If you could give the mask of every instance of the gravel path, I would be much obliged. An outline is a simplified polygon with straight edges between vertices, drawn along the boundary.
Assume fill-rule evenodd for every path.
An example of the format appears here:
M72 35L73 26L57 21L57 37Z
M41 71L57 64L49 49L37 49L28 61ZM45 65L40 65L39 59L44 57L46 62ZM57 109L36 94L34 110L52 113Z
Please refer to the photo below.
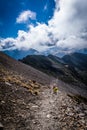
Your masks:
M67 95L64 91L58 91L55 95L53 92L52 86L44 86L37 83L35 83L35 84L30 81L29 82L30 86L33 85L32 87L34 87L38 85L40 85L40 89L38 95L31 93L30 92L28 88L21 86L24 85L24 84L17 81L16 80L17 84L13 82L4 82L4 79L1 83L0 81L0 123L2 123L4 127L4 130L87 130L87 103L79 102L68 96ZM16 75L14 79L18 79L20 78ZM23 79L20 81L23 82Z
M31 121L32 127L31 125L31 130L62 130L86 130L87 128L87 105L83 104L85 103L77 104L77 103L72 101L66 94L60 92L60 91L56 94L53 93L52 89L47 89L45 88L43 92L42 90L41 97L41 101L40 99L37 103L37 105L33 106L35 113L33 113L34 117L33 121Z

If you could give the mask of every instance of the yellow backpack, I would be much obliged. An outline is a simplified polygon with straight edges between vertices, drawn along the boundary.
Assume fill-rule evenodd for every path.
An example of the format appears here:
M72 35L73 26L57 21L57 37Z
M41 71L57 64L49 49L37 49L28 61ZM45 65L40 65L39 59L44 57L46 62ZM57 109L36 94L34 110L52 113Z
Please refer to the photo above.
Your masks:
M53 87L53 92L56 93L58 92L58 87Z

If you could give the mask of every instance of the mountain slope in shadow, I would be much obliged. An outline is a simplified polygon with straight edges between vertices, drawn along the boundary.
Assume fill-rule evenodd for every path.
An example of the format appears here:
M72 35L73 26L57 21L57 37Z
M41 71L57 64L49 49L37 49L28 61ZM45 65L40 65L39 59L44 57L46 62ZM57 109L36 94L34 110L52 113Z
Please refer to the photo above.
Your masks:
M69 55L65 55L62 59L64 62L71 66L75 67L80 70L81 70L85 71L83 70L87 71L87 54L77 53L73 53Z
M37 69L47 74L55 77L60 79L65 82L77 85L79 85L81 82L87 85L87 55L85 54L75 53L73 54L67 55L62 58L59 58L55 56L51 55L46 56L42 55L29 55L24 58L21 60L20 61Z

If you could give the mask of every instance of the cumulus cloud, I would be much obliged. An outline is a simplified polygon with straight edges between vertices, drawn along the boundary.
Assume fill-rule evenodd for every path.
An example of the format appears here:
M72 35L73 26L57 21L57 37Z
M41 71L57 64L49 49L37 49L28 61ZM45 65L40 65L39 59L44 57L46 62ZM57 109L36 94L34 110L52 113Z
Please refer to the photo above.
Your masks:
M48 43L51 44L50 37L48 37L48 27L44 24L39 24L39 25L35 27L32 25L31 24L30 29L28 32L22 31L24 30L20 30L19 29L17 38L13 39L14 38L10 38L2 39L1 42L0 42L3 47L4 48L8 47L7 48L11 47L12 44L14 46L15 44L15 48L21 50L19 49L28 50L29 48L33 48L37 50L42 51L46 50L48 47L47 43L48 45Z
M71 35L75 35L79 34L78 35L87 28L87 22L86 24L87 18L87 14L86 16L87 8L87 2L86 0L80 1L82 0L72 0L74 1L68 0L60 0L58 5L58 0L56 0L56 7L53 18L49 21L49 27L50 27L52 31L54 36L57 37L61 38L65 38ZM60 11L59 9L60 7Z
M21 49L27 49L32 48L36 49L40 51L44 51L50 48L52 49L52 47L59 48L62 50L66 50L71 52L72 50L76 50L80 49L87 48L87 14L86 16L87 10L87 0L66 0L55 0L56 6L53 17L48 21L48 25L46 24L44 24L38 23L35 27L31 25L29 26L29 30L26 32L22 30L20 30L19 29L17 38L13 39L12 40L13 46L14 44L16 48ZM36 17L35 14L30 16L28 11L28 15L23 15L23 13L18 17L17 22L24 22L30 18L34 18L33 19ZM2 40L2 43L5 42L4 44L6 44L5 38L5 40ZM57 49L56 50L57 52Z
M15 41L17 41L13 38L7 38L5 39L0 39L0 49L2 50L5 49L3 50L11 49L15 49Z
M16 18L16 23L24 23L28 21L30 19L35 20L36 18L36 13L29 10L21 12L17 19Z

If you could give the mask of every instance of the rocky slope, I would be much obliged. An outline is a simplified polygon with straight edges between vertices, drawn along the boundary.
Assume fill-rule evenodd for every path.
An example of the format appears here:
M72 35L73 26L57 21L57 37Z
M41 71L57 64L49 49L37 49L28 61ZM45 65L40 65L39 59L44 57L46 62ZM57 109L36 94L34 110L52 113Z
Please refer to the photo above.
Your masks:
M49 84L52 79L52 78L45 74L35 69L30 66L28 66L15 60L9 56L1 52L0 53L0 65L2 69L3 67L7 69L8 71L12 71L17 74L22 75L28 79L32 79L33 77L33 80L37 80L36 81L41 83L42 84Z
M0 76L1 76L0 81L0 121L2 124L4 128L4 130L86 130L87 128L87 104L85 100L81 100L77 97L70 96L66 96L68 95L62 91L59 91L55 94L53 91L53 84L50 84L50 86L44 86L36 82L31 80L27 81L25 78L18 75L14 75L14 73L4 72L6 73L4 75L3 71Z
M76 91L76 88L69 89L72 87L58 80L57 81L53 78L52 77L50 78L46 75L32 68L10 58L2 53L0 53L0 122L3 126L5 130L86 130L87 128L87 102L86 98L81 96L78 92L81 91L83 94L84 92L85 91L81 90ZM58 92L54 93L53 88L56 85L58 88ZM85 95L86 96L87 92Z

